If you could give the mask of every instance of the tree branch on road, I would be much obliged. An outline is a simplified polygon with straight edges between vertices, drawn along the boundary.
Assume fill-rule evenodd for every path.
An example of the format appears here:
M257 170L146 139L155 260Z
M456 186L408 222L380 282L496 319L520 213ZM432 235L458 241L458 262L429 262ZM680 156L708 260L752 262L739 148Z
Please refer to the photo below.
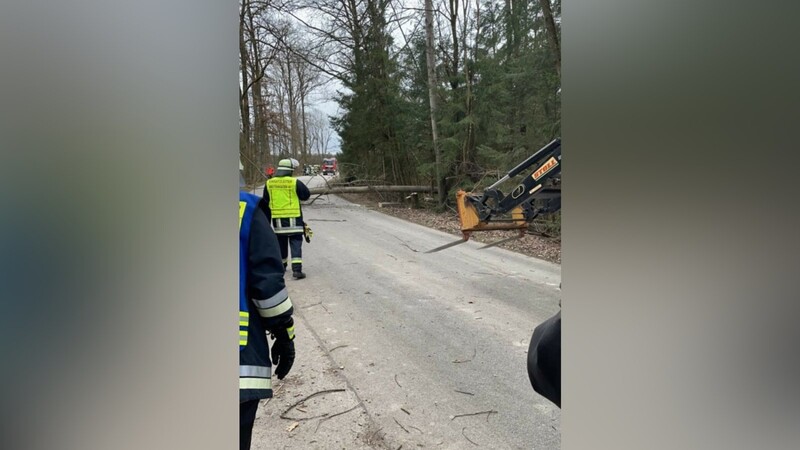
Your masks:
M498 413L498 411L494 410L486 410L488 411L484 411L472 413L462 414L451 416L451 420L455 420L456 418L472 416L487 414L487 421L488 419L489 415Z
M345 389L328 389L330 390L325 390L314 393L298 401L292 405L281 414L280 418L287 420L301 421L306 420L328 416L328 413L324 414L307 418L301 418L287 417L286 415L287 413L311 398L321 395L332 393L341 392L345 392Z

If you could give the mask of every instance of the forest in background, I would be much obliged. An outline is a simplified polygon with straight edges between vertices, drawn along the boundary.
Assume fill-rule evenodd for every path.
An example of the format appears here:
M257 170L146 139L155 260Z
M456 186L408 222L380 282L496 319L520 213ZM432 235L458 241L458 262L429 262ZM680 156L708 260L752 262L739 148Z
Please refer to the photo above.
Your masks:
M288 155L306 164L318 164L322 157L331 154L338 135L339 168L344 178L370 183L439 186L441 203L455 190L486 186L555 137L560 136L560 1L540 0L241 0L239 44L240 68L240 153L248 183L259 181L265 167ZM327 99L338 103L339 114L326 114L316 107Z

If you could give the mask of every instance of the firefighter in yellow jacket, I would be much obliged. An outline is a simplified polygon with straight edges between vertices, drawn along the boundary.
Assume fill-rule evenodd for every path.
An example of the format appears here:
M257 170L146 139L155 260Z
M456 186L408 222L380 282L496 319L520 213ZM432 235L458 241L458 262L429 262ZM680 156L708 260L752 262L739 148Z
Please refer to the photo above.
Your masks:
M269 208L267 212L278 240L284 267L287 267L289 260L289 250L291 250L291 266L294 279L301 279L307 277L302 270L302 245L305 229L300 202L310 198L310 192L304 183L293 177L294 170L300 165L296 159L281 159L274 176L267 180L264 191L264 199Z

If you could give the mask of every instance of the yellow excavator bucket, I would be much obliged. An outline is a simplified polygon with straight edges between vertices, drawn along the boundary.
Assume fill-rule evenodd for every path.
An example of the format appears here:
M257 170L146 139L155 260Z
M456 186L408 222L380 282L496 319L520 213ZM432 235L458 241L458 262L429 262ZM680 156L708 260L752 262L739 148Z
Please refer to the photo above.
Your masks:
M456 204L462 233L467 237L471 232L478 231L501 230L517 230L526 229L528 225L523 218L522 208L518 206L511 210L511 219L494 218L488 222L481 222L476 209L468 199L469 194L462 190L459 190L456 195Z
M505 230L517 230L519 233L515 236L507 238L485 245L480 249L491 247L502 243L512 239L518 239L524 235L528 225L524 218L523 212L521 207L515 207L511 212L511 218L492 217L488 222L482 222L474 205L469 198L471 196L462 190L458 190L456 197L457 210L463 238L457 241L449 243L425 252L426 253L434 253L467 242L470 238L471 233L478 231Z

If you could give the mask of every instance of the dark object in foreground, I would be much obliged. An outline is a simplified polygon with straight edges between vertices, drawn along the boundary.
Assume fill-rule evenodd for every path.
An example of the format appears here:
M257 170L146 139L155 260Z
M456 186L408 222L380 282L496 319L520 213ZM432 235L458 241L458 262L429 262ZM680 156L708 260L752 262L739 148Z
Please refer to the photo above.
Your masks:
M534 330L528 352L527 367L529 378L535 391L555 404L560 408L561 392L561 311L540 324Z

